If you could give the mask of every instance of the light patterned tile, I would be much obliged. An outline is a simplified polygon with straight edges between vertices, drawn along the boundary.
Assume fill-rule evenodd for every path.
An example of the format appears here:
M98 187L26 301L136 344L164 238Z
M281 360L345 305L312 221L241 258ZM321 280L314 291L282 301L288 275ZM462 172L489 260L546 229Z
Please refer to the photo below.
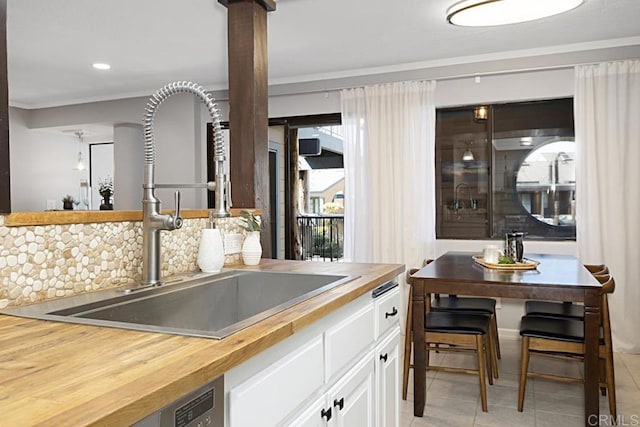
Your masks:
M454 399L459 401L472 402L476 402L480 396L479 385L478 383L474 384L454 379L450 379L444 380L435 378L427 392L427 404L433 399Z
M537 393L544 393L559 394L577 397L583 396L583 383L567 383L556 381L539 378L529 378L527 381L527 387L528 389L531 383L533 390Z
M581 427L585 424L583 416L574 416L570 415L546 412L537 410L539 411L535 411L536 427L555 427L559 426L566 427Z
M517 409L518 388L510 387L506 387L498 385L487 387L487 401L488 405L502 406ZM534 404L533 393L531 389L527 388L525 391L525 405L528 404L529 409L534 409L533 404Z
M535 410L556 413L560 413L568 415L581 416L584 414L584 399L582 395L574 396L563 394L540 393L536 390L534 394L535 404Z
M422 427L433 426L444 427L448 426L457 427L473 426L475 417L477 402L462 402L456 399L441 399L435 398L429 400L425 408L423 418L415 417L411 427Z
M488 412L482 412L481 407L479 404L476 412L475 425L478 426L505 427L511 427L515 426L522 427L535 427L535 414L533 410L526 410L523 412L518 412L516 408L512 408L488 404Z
M529 371L537 372L555 375L566 376L577 378L583 378L583 367L582 363L571 360L553 359L546 357L539 357L532 356L530 360Z
M614 361L617 359L621 359L626 367L631 377L635 381L636 386L640 388L640 354L628 354L614 353Z

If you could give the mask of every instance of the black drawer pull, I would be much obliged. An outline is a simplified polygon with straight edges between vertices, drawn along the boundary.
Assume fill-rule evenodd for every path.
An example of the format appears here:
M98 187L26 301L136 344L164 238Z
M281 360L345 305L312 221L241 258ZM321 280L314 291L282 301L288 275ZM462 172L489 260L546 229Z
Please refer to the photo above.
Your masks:
M322 409L321 413L321 417L326 419L328 422L332 417L332 409L330 408L326 409Z
M383 360L381 361L386 362L388 358L388 354L386 352L385 354L381 354L380 356L380 360Z
M344 406L344 397L339 400L335 399L334 400L333 405L334 407L338 407L338 410L342 410Z
M391 313L387 312L385 314L385 319L389 317L392 317L398 314L398 311L396 307L394 306L392 311Z

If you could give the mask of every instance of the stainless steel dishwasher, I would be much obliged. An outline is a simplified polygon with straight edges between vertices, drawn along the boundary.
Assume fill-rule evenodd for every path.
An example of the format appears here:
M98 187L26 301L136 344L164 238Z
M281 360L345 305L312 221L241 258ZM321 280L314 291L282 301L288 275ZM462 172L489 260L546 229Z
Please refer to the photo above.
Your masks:
M224 376L221 376L167 405L156 412L133 424L133 427L224 427Z

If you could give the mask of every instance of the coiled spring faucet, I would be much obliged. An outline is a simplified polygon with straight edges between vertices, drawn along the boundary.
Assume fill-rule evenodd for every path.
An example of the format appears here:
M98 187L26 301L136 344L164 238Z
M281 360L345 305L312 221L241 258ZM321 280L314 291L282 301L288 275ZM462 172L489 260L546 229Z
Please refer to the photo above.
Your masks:
M160 285L161 267L160 246L160 230L173 230L181 228L183 221L180 215L180 191L175 191L175 214L160 214L160 200L155 197L155 188L178 188L203 187L216 192L215 202L216 208L212 215L216 217L226 217L230 215L227 207L231 207L231 186L224 173L225 150L220 123L220 112L215 101L206 91L203 87L192 82L181 81L167 84L150 97L145 110L143 128L145 145L144 152L143 211L143 286L151 286ZM200 98L206 106L213 121L212 131L214 140L215 182L210 182L203 184L155 184L155 145L153 129L153 122L156 111L163 101L176 93L190 93Z

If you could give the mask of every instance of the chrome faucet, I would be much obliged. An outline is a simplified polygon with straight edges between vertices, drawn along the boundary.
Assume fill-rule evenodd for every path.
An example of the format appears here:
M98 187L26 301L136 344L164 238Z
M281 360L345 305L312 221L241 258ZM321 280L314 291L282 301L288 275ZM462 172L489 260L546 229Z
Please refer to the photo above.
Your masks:
M155 197L155 188L205 188L216 191L215 204L216 210L211 214L216 217L226 217L230 216L227 206L231 207L231 186L224 173L225 150L220 123L220 112L215 101L206 91L203 87L191 82L182 81L167 84L150 97L145 110L143 126L145 144L144 163L143 198L143 286L150 286L160 285L161 268L160 251L160 230L173 230L181 228L183 221L180 215L180 191L175 191L175 214L160 214L160 200ZM182 92L190 93L200 98L205 104L213 121L212 131L215 148L215 181L202 184L155 184L154 180L155 170L155 145L153 129L153 122L156 111L162 102L172 95Z
M469 206L471 209L472 205L471 192L469 186L464 182L462 182L455 187L455 197L453 207L454 205L454 211L457 212L457 210L462 208L463 207L460 201L459 194L460 187L461 188L466 188L469 196L470 204Z

